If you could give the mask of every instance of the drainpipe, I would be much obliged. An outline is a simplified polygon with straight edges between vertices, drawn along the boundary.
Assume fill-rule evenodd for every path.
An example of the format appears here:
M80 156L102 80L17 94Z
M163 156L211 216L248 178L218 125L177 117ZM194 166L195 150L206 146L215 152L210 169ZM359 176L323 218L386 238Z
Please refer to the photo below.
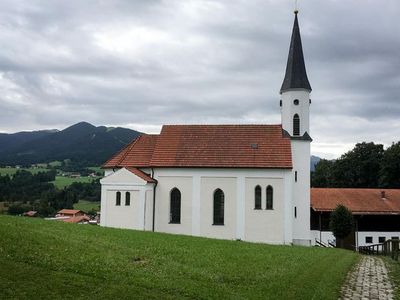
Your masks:
M321 220L322 212L320 212L319 217L319 224L320 238L320 242L322 242L322 225Z
M156 193L157 181L155 181L153 188L153 203L152 220L152 230L154 233L155 229L155 211L156 197ZM151 176L154 180L154 170L152 167L151 172L152 172Z

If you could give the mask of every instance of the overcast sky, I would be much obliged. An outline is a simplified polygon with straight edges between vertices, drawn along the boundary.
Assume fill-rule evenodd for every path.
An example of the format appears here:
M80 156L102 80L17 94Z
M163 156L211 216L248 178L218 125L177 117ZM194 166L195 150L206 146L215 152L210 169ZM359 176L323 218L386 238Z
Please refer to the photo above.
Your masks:
M294 0L186 0L66 1L0 0L0 133L54 128L62 129L81 120L97 125L123 126L149 133L158 133L162 124L280 123L279 90L284 76L293 20ZM353 147L356 142L372 141L389 145L400 138L400 0L299 0L299 18L308 75L313 90L312 94L311 119L312 153L327 158L336 157Z

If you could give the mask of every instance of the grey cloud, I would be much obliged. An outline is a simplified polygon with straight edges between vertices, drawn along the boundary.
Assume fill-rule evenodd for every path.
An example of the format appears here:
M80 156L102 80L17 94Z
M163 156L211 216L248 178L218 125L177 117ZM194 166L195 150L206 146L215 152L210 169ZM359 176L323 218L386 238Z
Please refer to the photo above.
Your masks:
M283 79L293 20L292 1L230 1L226 0L204 1L155 0L147 1L54 1L0 0L0 131L33 130L47 128L63 128L75 122L85 120L98 125L140 126L155 131L161 124L182 123L278 123L280 118L279 101L279 89ZM389 144L400 137L398 118L400 111L399 89L400 83L400 39L395 35L400 6L397 0L371 1L325 1L311 0L300 2L299 16L308 73L312 88L311 125L314 152L329 157L337 156L352 144L364 140L371 140Z

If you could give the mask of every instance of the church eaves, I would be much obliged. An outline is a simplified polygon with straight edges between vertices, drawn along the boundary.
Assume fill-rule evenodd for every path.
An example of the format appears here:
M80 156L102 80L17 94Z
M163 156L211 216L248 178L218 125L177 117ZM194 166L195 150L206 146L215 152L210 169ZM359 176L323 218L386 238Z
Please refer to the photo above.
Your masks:
M295 11L295 17L292 34L289 52L286 70L285 76L280 92L281 94L286 91L293 89L304 89L310 91L312 90L307 76L303 53L301 38L297 15L297 11Z

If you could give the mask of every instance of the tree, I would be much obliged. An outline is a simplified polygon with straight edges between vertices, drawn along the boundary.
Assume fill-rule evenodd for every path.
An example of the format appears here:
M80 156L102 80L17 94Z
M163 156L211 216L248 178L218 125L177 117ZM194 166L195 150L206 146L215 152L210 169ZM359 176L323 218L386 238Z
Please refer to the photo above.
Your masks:
M337 240L337 246L343 247L343 239L349 235L352 231L354 227L354 221L352 213L348 208L342 205L338 205L335 209L331 214L330 219L330 229L333 233Z
M311 179L312 181L311 186L314 187L331 187L333 183L334 179L333 181L332 173L335 161L331 160L321 159L317 165L314 173L313 171Z
M400 142L392 144L385 152L382 159L381 165L379 182L381 187L390 188L400 188Z
M333 186L338 187L369 188L377 187L379 183L379 175L380 165L383 157L384 151L383 145L371 143L362 142L364 143L359 143L350 151L341 156L334 165L333 172L333 177L335 180Z

